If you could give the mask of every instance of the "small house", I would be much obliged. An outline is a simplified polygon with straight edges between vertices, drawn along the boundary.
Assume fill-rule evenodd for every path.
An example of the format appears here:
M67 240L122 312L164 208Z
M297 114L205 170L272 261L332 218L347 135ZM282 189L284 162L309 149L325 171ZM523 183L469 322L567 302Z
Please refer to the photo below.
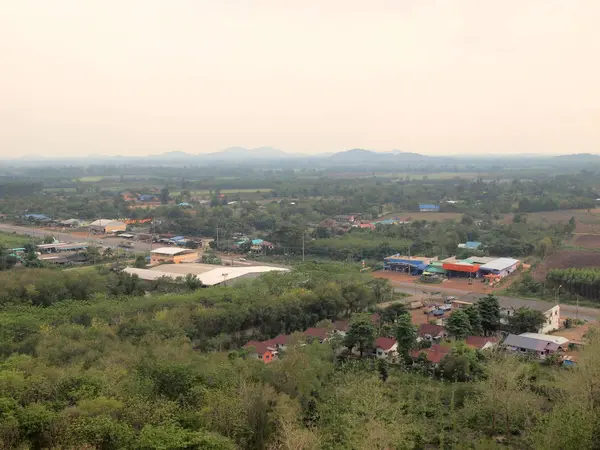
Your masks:
M540 359L544 359L548 356L557 352L566 350L568 345L568 340L565 338L534 333L525 333L522 335L509 334L501 345L511 351L526 354L534 354Z
M397 355L397 349L398 347L396 339L384 337L378 337L374 342L375 352L375 356L380 359L386 359Z
M498 344L498 339L492 336L488 337L484 336L470 336L466 338L465 342L468 347L479 350L485 350L495 348Z
M250 352L250 354L260 360L264 363L269 363L273 361L277 354L274 348L264 342L256 341L250 341L242 347Z

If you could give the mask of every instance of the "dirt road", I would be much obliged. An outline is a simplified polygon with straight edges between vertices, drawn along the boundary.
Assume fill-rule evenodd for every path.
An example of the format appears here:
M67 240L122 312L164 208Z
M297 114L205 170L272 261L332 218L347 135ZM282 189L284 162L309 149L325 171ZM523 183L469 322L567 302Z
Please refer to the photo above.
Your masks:
M413 296L422 293L430 294L434 292L438 292L444 295L453 296L460 300L465 301L476 302L484 295L480 293L467 292L460 290L444 288L443 286L439 285L430 286L421 284L401 282L392 282L395 292L402 292ZM585 307L578 308L574 305L566 304L561 304L561 316L577 318L584 320L596 322L600 320L600 309ZM549 309L553 304L539 300L533 300L502 296L497 296L502 307L507 309L512 308L528 307L538 309L540 304L547 305Z

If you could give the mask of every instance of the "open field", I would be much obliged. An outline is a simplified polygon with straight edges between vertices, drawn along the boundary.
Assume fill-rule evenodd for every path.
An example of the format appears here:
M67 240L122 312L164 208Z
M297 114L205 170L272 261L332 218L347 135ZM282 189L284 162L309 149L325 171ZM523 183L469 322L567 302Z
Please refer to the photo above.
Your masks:
M564 269L567 268L589 268L600 267L600 252L592 250L587 251L583 250L572 250L566 249L564 250L560 250L546 258L543 262L538 265L532 274L534 278L539 281L543 281L544 280L549 269L558 268Z
M574 216L577 225L576 230L577 233L596 233L600 234L600 208L587 210L563 210L543 212L527 213L527 219L529 222L546 224L567 223ZM511 223L515 214L507 214L502 218L501 222L507 224Z
M591 249L600 249L600 234L576 234L571 242L571 245L584 248Z
M7 248L12 248L23 247L26 243L31 242L31 238L27 236L9 233L0 233L0 245L1 245Z

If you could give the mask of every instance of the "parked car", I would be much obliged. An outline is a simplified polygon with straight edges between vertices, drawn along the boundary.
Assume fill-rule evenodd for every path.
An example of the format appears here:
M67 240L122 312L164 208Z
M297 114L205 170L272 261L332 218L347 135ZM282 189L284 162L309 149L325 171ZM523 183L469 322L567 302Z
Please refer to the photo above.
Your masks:
M438 308L444 311L448 311L452 310L452 305L450 304L445 304L441 306Z
M432 314L435 316L443 316L445 312L443 309L437 309L432 312Z
M447 304L452 303L455 299L456 301L456 297L452 296L448 296L444 298L444 302Z

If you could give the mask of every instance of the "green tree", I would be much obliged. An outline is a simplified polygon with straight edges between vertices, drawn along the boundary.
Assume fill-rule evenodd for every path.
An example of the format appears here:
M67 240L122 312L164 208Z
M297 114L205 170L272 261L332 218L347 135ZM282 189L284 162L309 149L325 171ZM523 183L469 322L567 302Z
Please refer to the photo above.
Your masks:
M511 332L515 334L519 334L529 332L537 333L542 327L547 320L544 314L540 311L525 307L521 307L511 313L508 317L508 326Z
M138 255L135 260L134 265L135 268L145 268L147 264L146 259L146 257L142 255Z
M361 358L365 350L372 347L375 339L376 331L369 315L367 314L355 314L353 317L348 331L344 340L344 345L350 349L358 347Z
M396 323L400 316L405 315L410 315L406 307L403 303L395 303L382 310L379 313L382 324L392 324Z
M490 294L480 299L477 304L477 308L481 319L481 323L484 334L488 335L498 330L500 326L501 312L499 301L494 295Z
M446 327L451 335L458 339L464 339L468 336L472 334L471 327L468 315L462 309L458 309L453 311L446 323Z
M472 336L473 335L479 335L483 334L483 330L481 322L481 319L478 308L474 305L469 305L464 308L462 308L468 317Z
M160 200L162 204L168 204L170 197L169 189L166 187L165 187L161 190L160 195Z
M396 322L395 335L398 346L398 352L406 358L411 350L416 347L417 331L416 327L412 322L410 314L404 314L399 316Z

